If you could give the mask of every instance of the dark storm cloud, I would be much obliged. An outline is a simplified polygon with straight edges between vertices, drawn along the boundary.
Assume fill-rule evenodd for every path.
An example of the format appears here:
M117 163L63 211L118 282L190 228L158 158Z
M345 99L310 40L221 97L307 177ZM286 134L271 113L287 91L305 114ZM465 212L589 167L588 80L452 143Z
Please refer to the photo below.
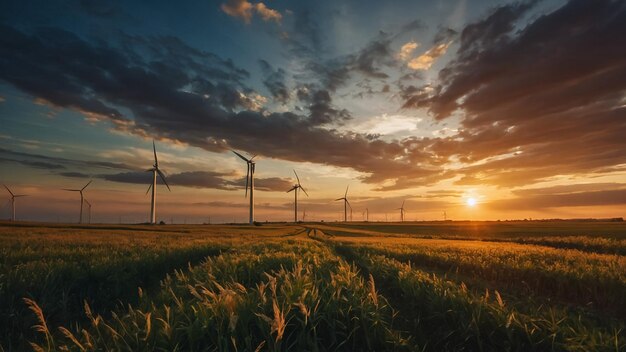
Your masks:
M170 186L180 186L196 188L204 188L224 190L239 190L245 188L245 176L239 179L233 180L234 173L229 173L209 171L192 171L166 175L166 180ZM98 178L113 182L148 185L152 179L152 174L148 172L125 172L123 173L99 175ZM286 191L292 184L291 180L272 177L270 178L255 178L255 190L268 191ZM158 184L163 184L161 179L157 178Z
M73 167L93 167L118 170L137 170L137 168L121 163L116 163L101 161L91 161L71 159L28 153L20 152L8 149L0 148L0 162L3 160L8 161L21 163L21 164L37 168L55 170Z
M87 178L91 177L90 175L79 172L59 172L58 175L70 178Z
M255 177L254 181L255 185L255 190L270 191L286 191L293 186L293 181L289 179L279 178L278 177L262 178ZM238 189L245 189L246 182L246 178L243 177L235 181L228 181L229 186L234 187Z
M42 169L53 170L63 169L66 168L62 165L41 161L37 161L20 159L16 159L0 157L0 163L16 163L38 169Z
M229 181L223 177L228 176L232 176L232 174L207 171L195 171L193 172L186 172L175 174L166 175L166 179L171 186L181 186L197 188L207 188L227 190L234 189ZM152 174L148 172L142 172L128 172L113 174L105 174L98 177L108 181L123 183L138 184L148 185L152 180ZM158 184L163 184L161 179L157 177Z
M514 186L528 184L553 176L599 172L624 163L626 126L624 98L626 91L626 45L622 45L626 26L626 2L605 0L596 1L572 0L553 12L535 18L524 27L519 22L535 2L516 3L499 7L482 20L467 26L462 30L457 55L439 74L440 84L433 87L411 87L415 92L405 91L405 107L428 108L437 119L445 119L458 110L462 116L460 132L453 138L436 140L430 147L436 154L448 158L453 156L465 163L483 162L459 169L460 184L492 184L502 186Z
M263 60L259 60L260 65L262 70L264 74L264 78L263 83L269 91L274 99L282 104L286 104L290 100L290 96L289 91L285 83L286 76L286 72L281 68L274 70L272 66L267 61Z
M240 83L248 74L231 62L189 47L176 38L164 37L155 38L123 37L119 44L87 41L65 31L50 28L28 34L6 26L0 26L0 45L4 51L0 63L0 78L27 92L56 106L76 109L95 119L111 121L116 130L137 135L178 140L211 151L241 150L260 155L291 161L305 161L351 168L364 173L364 181L375 183L396 178L430 180L439 172L430 165L430 153L419 139L386 142L356 133L345 133L318 125L333 119L345 119L348 115L344 110L332 107L329 93L319 89L310 93L310 116L288 112L272 113L265 111L255 97L255 93ZM372 50L364 50L361 56L355 56L361 67L367 69L380 61L372 58L388 53L374 45ZM133 115L122 114L122 108Z
M337 109L332 106L331 96L327 90L319 90L314 92L310 98L310 103L309 107L310 115L310 120L313 124L318 125L327 124L333 122L342 122L351 118L350 113L344 109Z
M341 57L324 60L317 59L311 60L308 64L308 68L319 79L323 89L333 92L346 85L356 74L366 77L383 80L390 76L385 72L385 68L395 67L397 63L394 57L394 53L391 47L393 39L388 33L380 32L377 38L373 39L360 50L355 53Z

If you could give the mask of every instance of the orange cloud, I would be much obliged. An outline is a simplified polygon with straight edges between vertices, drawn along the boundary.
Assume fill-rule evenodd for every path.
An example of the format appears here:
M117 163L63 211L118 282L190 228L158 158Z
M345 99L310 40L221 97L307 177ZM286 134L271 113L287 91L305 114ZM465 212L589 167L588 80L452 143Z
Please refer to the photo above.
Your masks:
M440 57L445 54L449 46L452 42L438 44L433 47L423 54L409 61L407 64L408 67L415 70L426 70L430 68L435 61Z
M254 5L255 9L264 21L268 21L272 20L278 23L282 20L282 15L277 11L269 8L263 3L258 3Z
M221 9L227 14L231 16L243 19L245 23L250 24L254 11L265 21L274 21L278 23L282 20L282 15L276 10L268 8L265 4L261 2L253 4L246 0L229 0L221 5Z
M408 60L409 58L416 48L418 48L420 44L416 42L412 41L410 41L403 45L397 55L398 59L404 61Z

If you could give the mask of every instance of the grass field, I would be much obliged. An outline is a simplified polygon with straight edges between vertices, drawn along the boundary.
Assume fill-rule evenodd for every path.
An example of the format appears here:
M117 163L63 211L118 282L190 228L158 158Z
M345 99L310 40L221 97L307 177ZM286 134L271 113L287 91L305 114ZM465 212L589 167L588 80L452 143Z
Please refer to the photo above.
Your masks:
M10 224L0 222L0 351L42 350L99 351L233 351L292 350L323 351L333 350L468 351L626 351L626 224L593 222L486 222L268 224L260 226L213 225L167 225L163 226L105 225Z

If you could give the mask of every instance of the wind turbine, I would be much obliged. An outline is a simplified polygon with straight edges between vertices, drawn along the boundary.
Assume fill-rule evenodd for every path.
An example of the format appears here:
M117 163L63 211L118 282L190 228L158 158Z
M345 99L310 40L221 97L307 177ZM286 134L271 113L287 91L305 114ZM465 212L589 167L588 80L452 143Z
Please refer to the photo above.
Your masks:
M15 212L16 214L15 207L15 198L17 198L26 196L28 195L17 195L13 194L11 190L5 185L4 186L11 195L12 214L11 221L15 221L16 219Z
M245 196L247 197L249 187L250 191L250 202L249 219L249 223L252 225L254 222L254 182L255 162L252 160L257 156L255 155L249 159L245 157L239 153L233 150L234 155L235 154L247 163L246 187L246 191Z
M404 220L405 209L404 208L405 201L404 200L401 207L396 209L396 210L400 210L400 214L401 222L405 221Z
M293 170L295 175L297 179L297 184L287 191L287 193L294 191L294 203L295 207L294 212L294 222L298 222L297 218L298 216L298 211L297 213L298 205L298 193L299 189L303 191L307 196L308 198L308 194L301 184L298 176L295 170Z
M366 208L366 222L369 222L369 210L370 209Z
M87 204L88 208L88 224L92 223L91 222L91 208L92 206L90 202L86 199L83 201Z
M92 180L90 180L85 186L80 189L64 189L62 190L68 191L79 192L81 201L80 202L80 211L79 224L83 223L82 222L83 216L83 209L84 197L83 192L92 182Z
M349 206L352 213L352 208L347 198L347 194L349 186L350 185L348 185L345 192L344 197L336 199L334 200L336 201L343 200L344 202L344 222L347 222L347 207Z
M157 174L159 175L166 186L171 193L171 190L169 186L166 181L165 176L159 168L158 161L154 139L153 142L154 164L151 169L146 170L146 172L152 172L153 180L148 189L146 195L152 188L151 199L151 207L150 224L156 224L156 192Z

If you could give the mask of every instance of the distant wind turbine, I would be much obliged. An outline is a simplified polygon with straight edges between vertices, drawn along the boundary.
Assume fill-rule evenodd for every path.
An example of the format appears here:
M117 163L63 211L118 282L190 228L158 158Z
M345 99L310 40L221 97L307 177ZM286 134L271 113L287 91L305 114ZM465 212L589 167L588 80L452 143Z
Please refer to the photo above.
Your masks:
M86 199L83 201L87 204L88 208L88 224L92 223L91 222L91 208L92 206L90 202Z
M92 180L90 180L85 186L80 189L63 189L66 191L79 192L80 194L80 207L79 224L82 224L83 214L83 210L84 196L83 192L92 182Z
M396 209L396 210L400 210L400 217L402 223L404 220L404 215L406 211L404 208L405 201L404 200L401 207Z
M11 202L12 210L11 221L16 221L15 198L17 198L26 196L28 195L22 195L18 194L18 195L12 193L12 192L5 184L4 186L10 194L11 196Z
M297 184L287 191L287 193L294 191L294 222L298 223L298 191L301 190L308 196L308 194L301 184L298 176L295 170L293 170L297 180Z
M248 159L239 153L233 150L232 152L235 154L247 163L246 187L245 192L246 198L248 193L248 187L250 190L250 200L249 219L249 223L252 224L254 223L254 182L255 162L252 160L257 156L255 155Z
M146 194L152 189L151 198L151 207L150 224L156 224L156 194L157 174L159 175L170 192L171 190L167 183L164 175L159 168L157 154L154 139L153 141L154 164L151 169L146 170L146 172L152 172L152 183L150 184Z
M345 192L344 197L336 199L334 200L336 201L343 200L344 202L344 222L347 222L347 208L349 205L351 212L352 210L352 208L347 198L347 196L349 185L348 185Z
M369 210L370 209L366 208L366 222L369 222Z

